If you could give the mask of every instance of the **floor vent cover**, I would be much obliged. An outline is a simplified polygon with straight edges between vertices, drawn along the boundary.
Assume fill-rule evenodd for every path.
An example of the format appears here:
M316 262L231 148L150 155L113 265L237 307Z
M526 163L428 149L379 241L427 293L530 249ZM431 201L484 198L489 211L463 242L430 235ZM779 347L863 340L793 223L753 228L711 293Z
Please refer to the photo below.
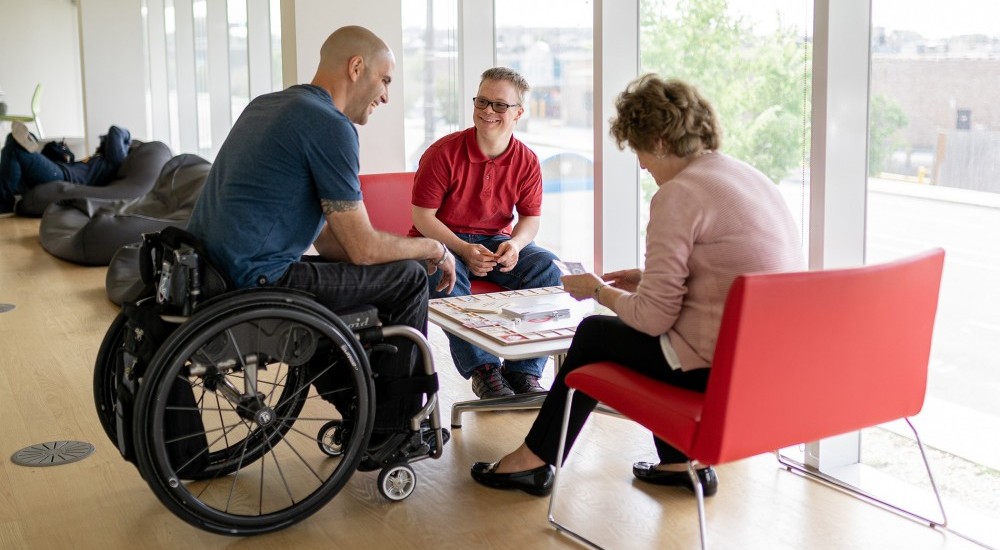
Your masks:
M95 448L91 443L77 441L54 441L33 445L17 451L11 458L14 463L23 466L50 466L71 463L84 459L94 452Z

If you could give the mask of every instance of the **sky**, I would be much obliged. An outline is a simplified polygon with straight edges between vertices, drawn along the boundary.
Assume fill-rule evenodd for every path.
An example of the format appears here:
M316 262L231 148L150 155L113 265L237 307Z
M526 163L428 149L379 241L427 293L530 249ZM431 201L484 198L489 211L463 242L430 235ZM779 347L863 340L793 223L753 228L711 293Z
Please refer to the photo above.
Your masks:
M934 39L966 34L979 33L1000 37L1000 0L872 0L872 25L893 30L913 30L928 38ZM772 21L776 9L781 11L786 24L807 21L806 16L812 9L812 3L807 0L729 0L730 10L757 18L763 17L762 24ZM829 0L835 2L842 0Z
M873 25L891 30L913 30L930 39L935 39L964 34L980 33L1000 37L1000 0L871 0ZM536 25L540 22L558 21L567 26L591 26L593 0L496 0L497 20L501 26L516 24ZM812 3L808 0L728 0L732 11L755 19L764 29L774 21L775 11L781 11L785 24L808 24L807 14L811 13ZM424 3L407 0L415 8Z

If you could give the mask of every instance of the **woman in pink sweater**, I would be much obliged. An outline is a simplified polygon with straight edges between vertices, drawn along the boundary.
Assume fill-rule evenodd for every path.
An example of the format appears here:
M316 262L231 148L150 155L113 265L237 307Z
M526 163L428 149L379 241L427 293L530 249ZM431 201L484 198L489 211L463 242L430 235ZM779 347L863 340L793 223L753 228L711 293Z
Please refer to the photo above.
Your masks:
M725 300L733 279L744 273L800 270L804 265L799 232L776 185L755 168L719 152L721 137L718 122L710 104L692 86L677 80L664 80L653 74L635 80L618 98L610 134L623 149L626 145L636 153L641 167L650 173L659 187L651 201L647 237L645 270L635 269L606 273L602 278L590 273L563 277L564 288L576 299L593 299L615 312L617 316L591 316L580 324L564 362L523 445L497 462L474 464L471 476L484 485L499 488L517 488L538 496L550 493L561 421L568 390L563 378L573 369L596 361L614 361L651 377L686 389L705 391ZM654 438L659 461L634 463L633 475L644 482L693 488L685 467L687 457L662 440ZM597 402L578 392L571 411L566 446L568 451ZM697 469L706 497L717 492L718 478L711 466Z

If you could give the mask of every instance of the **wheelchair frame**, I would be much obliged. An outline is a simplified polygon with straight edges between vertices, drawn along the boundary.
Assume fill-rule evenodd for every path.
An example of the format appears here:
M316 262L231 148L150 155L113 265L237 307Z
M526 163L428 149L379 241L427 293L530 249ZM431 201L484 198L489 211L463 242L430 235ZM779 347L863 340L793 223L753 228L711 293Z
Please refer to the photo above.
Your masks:
M209 297L202 280L213 268L192 244L152 251L145 260L161 265L144 266L144 280L158 292L135 305L153 311L169 333L145 365L138 349L153 336L124 310L110 326L102 342L95 365L93 389L98 416L110 440L132 462L164 505L187 523L208 531L228 535L259 534L281 529L305 519L329 502L362 464L365 470L379 469L378 490L388 500L406 499L415 489L416 477L410 463L441 456L448 432L442 429L436 389L424 392L423 404L401 428L376 448L370 447L375 411L374 381L368 358L370 351L392 349L385 339L402 337L414 343L423 364L423 375L437 383L432 354L423 334L409 326L378 326L375 308L352 312L348 322L301 291L267 288L230 291Z

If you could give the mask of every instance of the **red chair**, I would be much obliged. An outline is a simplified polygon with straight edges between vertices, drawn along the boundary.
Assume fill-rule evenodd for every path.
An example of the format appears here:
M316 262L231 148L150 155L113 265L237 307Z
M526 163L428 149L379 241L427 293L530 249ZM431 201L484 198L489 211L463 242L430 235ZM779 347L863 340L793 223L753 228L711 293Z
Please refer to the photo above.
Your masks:
M411 201L414 172L398 172L361 175L360 180L364 202L373 226L377 229L405 236L412 225L412 205ZM451 423L453 429L461 428L461 414L465 411L495 411L533 409L539 408L544 400L544 394L536 393L455 402L452 406ZM471 294L480 294L503 291L503 287L484 280L472 280L471 285Z
M556 466L557 481L562 460L569 409L574 391L581 391L644 426L700 464L717 465L899 419L913 416L921 410L925 396L929 354L945 251L937 249L885 264L807 272L743 275L733 283L726 302L707 390L704 394L664 384L607 361L576 368L566 379L570 392ZM944 521L938 523L880 501L846 484L840 487L940 527L948 522L919 437L917 441ZM688 472L695 485L702 547L707 545L702 486L689 461ZM558 486L550 497L549 520L554 526L587 543L594 544L553 519Z
M393 173L367 174L360 176L361 188L366 209L373 226L379 230L400 235L406 235L412 227L412 205L411 201L414 172L397 172ZM478 294L501 291L503 288L491 282L480 280L473 280L471 284L471 294Z

